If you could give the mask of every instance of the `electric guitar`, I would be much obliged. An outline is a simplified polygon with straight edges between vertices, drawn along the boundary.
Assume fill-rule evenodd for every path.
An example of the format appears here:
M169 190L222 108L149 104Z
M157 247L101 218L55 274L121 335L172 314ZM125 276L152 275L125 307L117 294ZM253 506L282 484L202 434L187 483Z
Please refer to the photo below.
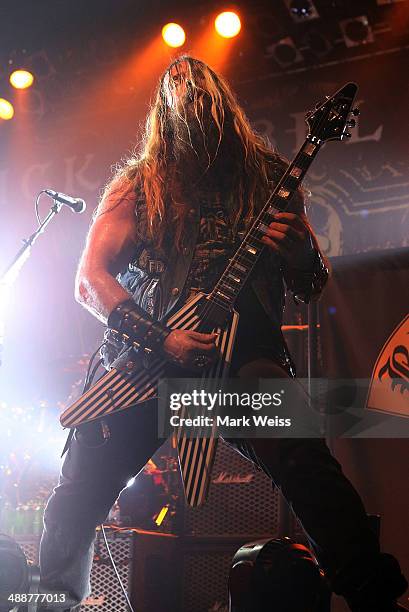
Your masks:
M360 112L352 107L357 91L357 84L348 83L306 115L306 120L309 130L305 141L244 237L240 245L210 294L199 293L163 321L171 329L193 330L205 333L218 332L218 358L212 365L204 369L202 378L221 380L227 376L233 350L239 315L234 306L238 295L248 279L265 246L261 239L277 211L284 211L321 147L329 140L343 140L350 137L349 128L355 126L355 120L350 118L350 114L356 115ZM147 359L137 343L132 343L136 349L136 357L128 369L118 369L114 367L100 378L90 389L62 413L60 420L64 427L72 428L123 410L157 396L158 380L167 376L169 363L163 358L152 355ZM182 431L176 431L179 460L187 503L191 506L197 506L205 501L217 444L217 437L189 439ZM127 344L131 340L125 335L122 339Z

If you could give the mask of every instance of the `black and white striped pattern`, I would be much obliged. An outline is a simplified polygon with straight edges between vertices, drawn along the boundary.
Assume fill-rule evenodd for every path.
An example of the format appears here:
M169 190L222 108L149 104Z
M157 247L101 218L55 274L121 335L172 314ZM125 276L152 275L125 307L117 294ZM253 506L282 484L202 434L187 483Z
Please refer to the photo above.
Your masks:
M157 396L158 384L159 379L165 376L166 360L156 358L149 361L149 369L142 366L130 370L113 368L103 376L83 395L62 413L60 421L64 427L74 428L80 425L123 410L149 399ZM191 506L197 506L205 500L210 480L210 476L217 445L217 437L203 438L189 438L181 428L176 434L180 465L187 503ZM213 379L219 381L226 377L231 359L238 320L238 314L233 311L225 328L217 328L213 331L219 332L217 343L221 355L210 369L203 373L202 380ZM200 293L187 303L166 322L173 329L197 329L202 320L198 314L199 304L207 297Z
M217 434L214 427L213 436L191 438L180 427L176 434L179 460L186 501L192 507L198 506L206 500L218 441ZM220 334L217 343L220 353L220 359L207 371L202 376L203 384L209 391L209 383L205 380L210 380L211 384L219 386L221 381L227 377L230 364L239 317L238 312L233 312L230 320L225 329L218 328L214 330Z

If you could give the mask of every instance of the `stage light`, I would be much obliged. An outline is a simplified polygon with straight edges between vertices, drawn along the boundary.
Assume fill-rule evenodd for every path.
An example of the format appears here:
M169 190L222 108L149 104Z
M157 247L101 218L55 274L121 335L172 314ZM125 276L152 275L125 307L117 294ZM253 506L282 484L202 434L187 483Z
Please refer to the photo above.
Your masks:
M332 50L332 46L328 39L324 35L319 32L313 30L308 32L304 40L307 46L316 56L321 57L325 56Z
M231 564L228 581L231 609L238 612L244 612L250 609L247 603L251 602L250 610L272 610L279 612L290 610L301 612L309 612L321 609L328 610L331 595L324 574L312 552L303 545L291 541L288 537L278 539L263 539L243 545L235 554ZM265 601L269 601L269 607L265 606Z
M241 29L241 22L239 16L235 13L231 11L225 11L217 16L215 20L215 29L219 35L225 38L232 38L238 35Z
M292 18L296 21L306 21L320 17L312 1L310 0L285 0L285 3L290 14Z
M0 119L7 120L9 120L13 118L14 114L14 110L13 106L10 102L3 98L0 98Z
M32 85L34 81L34 77L32 73L26 70L18 70L14 70L10 76L10 81L11 85L17 89L27 89Z
M354 47L372 42L374 41L373 33L367 17L363 15L358 17L344 20L340 22L340 28L344 37L346 47Z
M182 27L175 23L167 23L162 29L162 36L166 44L171 47L176 48L182 46L186 40L186 36L184 31Z
M275 43L266 48L267 56L273 57L278 64L283 67L286 67L296 63L300 62L304 59L301 54L296 47L291 37L287 37Z

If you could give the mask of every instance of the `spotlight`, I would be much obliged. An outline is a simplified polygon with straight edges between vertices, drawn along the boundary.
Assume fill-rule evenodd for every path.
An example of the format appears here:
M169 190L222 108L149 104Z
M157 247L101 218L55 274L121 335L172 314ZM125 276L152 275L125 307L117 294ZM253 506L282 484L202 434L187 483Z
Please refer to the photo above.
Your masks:
M344 20L340 22L340 28L344 37L345 43L347 47L353 47L369 43L374 41L372 29L366 16L361 16Z
M26 70L21 69L19 70L14 70L10 76L10 81L11 85L17 89L27 89L32 85L34 81L34 77L32 73Z
M239 16L235 13L231 11L225 11L217 16L215 20L215 29L219 35L225 38L232 38L238 35L241 29L241 22Z
M186 36L184 31L182 27L175 23L167 23L162 29L162 36L166 44L171 47L176 48L182 46L186 40Z
M13 106L10 102L3 98L0 98L0 119L7 120L9 120L13 118L14 114L14 110Z
M231 608L232 612L253 612L261 610L273 610L277 612L295 611L300 612L309 612L321 610L328 610L331 596L323 572L319 568L316 558L305 546L295 543L286 537L281 539L264 539L245 544L236 552L233 558L229 574L228 584ZM270 604L266 608L266 600Z
M311 0L285 0L285 3L290 14L292 18L296 21L305 21L317 18L319 17L317 10Z
M286 67L296 63L300 62L304 59L301 54L296 47L291 37L286 37L275 43L267 47L267 56L273 57L278 64L283 67Z

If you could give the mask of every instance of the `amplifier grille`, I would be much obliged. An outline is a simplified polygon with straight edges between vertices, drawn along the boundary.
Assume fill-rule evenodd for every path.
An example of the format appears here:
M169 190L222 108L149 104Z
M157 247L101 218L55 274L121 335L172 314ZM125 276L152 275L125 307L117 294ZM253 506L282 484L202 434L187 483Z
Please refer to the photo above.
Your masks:
M101 532L98 532L96 541L94 561L91 574L91 595L80 607L81 612L85 611L96 610L99 612L124 612L127 608L124 596L112 567ZM130 595L133 548L133 533L121 533L107 534L108 543L118 571L128 595Z
M39 544L40 540L39 536L15 536L15 540L19 545L23 551L28 561L34 565L38 565L39 559Z
M204 505L194 509L185 508L184 535L190 535L211 537L220 536L241 536L245 534L253 536L266 535L274 536L278 533L279 519L279 492L273 488L270 480L249 461L244 458L236 451L221 441L218 446L208 498Z

